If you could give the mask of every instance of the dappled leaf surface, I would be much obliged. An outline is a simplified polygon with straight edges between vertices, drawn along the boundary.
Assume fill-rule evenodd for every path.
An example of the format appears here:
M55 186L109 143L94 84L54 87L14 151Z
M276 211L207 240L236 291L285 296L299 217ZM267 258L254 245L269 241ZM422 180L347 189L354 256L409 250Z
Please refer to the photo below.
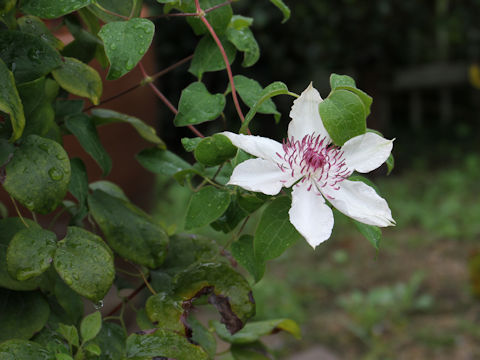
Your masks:
M151 268L155 268L162 264L165 257L168 244L168 238L164 230L156 223L144 212L129 202L112 196L100 190L97 190L88 196L88 202L91 213L93 217L100 227L112 249L117 252L120 256Z
M185 229L189 230L207 225L221 216L229 206L231 198L228 191L211 186L207 186L193 194L188 206L185 223Z
M83 296L95 302L101 301L110 288L114 280L115 272L112 253L107 249L101 238L81 228L75 227L69 227L65 238L58 243L58 248L55 254L54 261L55 268L64 282L74 290Z
M104 25L98 34L105 44L105 52L111 64L107 77L110 80L118 79L134 68L141 59L148 49L152 41L155 28L154 24L148 19L133 18L127 21L116 21Z
M7 192L29 209L36 212L44 214L53 211L60 203L66 194L71 174L70 163L64 148L54 141L34 135L29 135L15 151L13 157L6 167L6 177L3 185Z
M51 360L51 353L44 348L40 345L36 343L29 341L17 339L13 339L0 344L0 360L13 360L17 359L26 360Z
M39 275L49 268L53 258L57 246L56 241L57 239L55 233L47 230L31 227L17 232L10 242L7 251L7 268L11 276L21 281L26 280Z
M241 329L247 320L255 314L255 306L250 287L245 279L238 273L225 263L201 263L190 267L178 274L174 280L174 295L186 301L188 301L200 295L209 294L209 302L216 306L222 317L222 321L230 332L234 333Z
M12 290L32 290L37 288L40 279L39 278L23 281L18 281L11 276L7 270L6 252L11 240L17 232L18 232L27 228L22 222L20 218L8 218L0 220L0 286ZM40 229L40 226L28 219L24 219L29 226L34 229Z
M224 94L210 94L204 84L200 82L194 82L183 90L179 101L178 112L174 120L175 126L182 126L193 125L216 119L222 112L226 102Z
M17 90L15 86L15 80L12 73L8 69L4 62L0 58L0 83L2 84L0 87L0 110L10 115L10 121L12 125L13 131L11 138L12 141L17 140L22 134L25 124L25 118L23 106Z
M40 292L18 292L0 288L0 342L10 339L30 339L33 335L44 327L48 319L50 313L50 309L47 302ZM2 353L0 344L0 359L2 359ZM17 359L23 359L21 356Z
M208 356L202 348L189 342L186 338L171 331L163 330L159 330L149 335L133 334L128 337L127 342L127 359L136 360L150 360L154 357L161 357L186 360L207 360Z
M44 18L56 18L74 11L86 6L90 4L93 0L57 0L53 1L49 0L23 0L21 6L21 10L25 13L38 16Z
M63 64L58 68L52 71L53 76L60 86L72 94L90 99L94 105L98 105L103 89L103 85L100 76L96 70L80 61L74 58L68 57L63 57Z
M9 30L2 30L0 33L0 58L4 61L8 68L12 71L17 83L21 83L31 81L41 77L49 73L54 69L62 65L60 56L56 50L39 38L30 34Z

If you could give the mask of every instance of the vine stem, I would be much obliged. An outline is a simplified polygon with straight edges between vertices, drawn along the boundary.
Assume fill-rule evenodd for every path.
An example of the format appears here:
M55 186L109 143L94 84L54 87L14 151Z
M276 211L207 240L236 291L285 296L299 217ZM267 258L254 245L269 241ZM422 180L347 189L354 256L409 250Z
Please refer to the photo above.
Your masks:
M24 219L21 214L17 204L13 197L11 195L10 198L19 217L22 222L26 227L27 228L29 228L29 226Z
M116 99L139 88L143 86L150 81L153 81L175 69L180 66L189 61L193 58L193 54L192 54L171 65L170 66L147 78L142 79L142 81L135 85L121 92L101 101L98 105L92 105L86 108L84 111L87 111L91 109L105 104L106 103Z
M192 13L185 13L182 12L178 13L164 14L146 17L149 19L153 20L158 18L177 17L187 17L198 16L198 12ZM236 0L229 0L219 4L211 7L203 11L206 14L219 8L230 4Z
M199 0L195 0L197 14L201 20L207 28L218 47L222 55L226 68L232 92L232 96L238 116L239 116L242 123L246 120L245 119L239 103L238 98L233 79L233 76L231 68L228 57L222 44L215 31L205 16L205 12L200 5ZM247 127L247 132L250 136L251 134L250 130Z
M145 82L146 82L157 96L175 115L178 114L178 110L176 108L164 95L153 83L151 79L146 72L141 62L139 62L139 67L144 77ZM188 128L196 135L202 138L205 136L192 125L188 125Z
M112 316L118 311L122 308L123 304L130 301L136 296L147 286L145 282L144 282L133 292L127 297L125 301L123 301L120 303L106 315L107 317Z

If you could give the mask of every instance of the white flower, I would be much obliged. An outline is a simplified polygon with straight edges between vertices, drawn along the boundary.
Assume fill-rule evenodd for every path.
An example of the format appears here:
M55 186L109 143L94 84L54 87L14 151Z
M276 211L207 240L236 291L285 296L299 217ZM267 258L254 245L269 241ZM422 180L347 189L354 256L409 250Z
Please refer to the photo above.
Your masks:
M374 189L362 182L346 180L354 171L365 173L377 168L387 160L393 147L393 140L388 140L374 133L369 132L350 139L341 148L333 145L319 115L318 106L322 100L317 90L311 85L295 100L290 113L291 120L288 130L288 138L282 144L268 138L223 132L235 146L257 157L243 162L235 168L228 184L237 185L247 190L272 195L278 194L282 187L290 187L294 185L292 193L292 205L289 212L289 220L313 248L330 237L334 222L332 210L325 202L325 198L342 213L362 223L383 227L395 224L386 201L377 194Z

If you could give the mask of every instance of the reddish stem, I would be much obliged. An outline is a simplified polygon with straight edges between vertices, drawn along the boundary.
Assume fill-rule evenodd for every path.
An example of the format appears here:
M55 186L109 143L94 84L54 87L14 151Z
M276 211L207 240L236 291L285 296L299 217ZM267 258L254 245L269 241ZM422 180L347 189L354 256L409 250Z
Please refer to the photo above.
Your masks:
M148 84L153 91L157 96L175 115L178 114L178 110L176 108L164 95L150 80ZM196 135L202 138L205 136L193 126L188 124L188 128ZM139 66L139 67L145 79L148 79L149 77L144 68L142 63L140 61Z
M126 298L125 303L127 303L130 301L137 295L146 287L146 283L144 282L131 294ZM121 309L124 302L121 302L113 309L106 315L107 317L111 316Z
M239 116L242 123L246 120L245 119L240 106L237 95L233 79L233 76L228 58L224 48L221 42L213 28L205 17L205 12L201 9L200 5L199 0L195 0L196 8L198 15L202 21L209 31L212 37L216 43L222 55L226 68L229 79L232 92L232 96L235 106L237 112ZM251 134L250 130L247 127L247 133Z
M205 10L204 12L205 14L217 9L224 6L231 4L234 0L228 0L223 3L219 4Z
M185 13L179 12L181 13L176 13L164 14L152 16L147 17L147 19L153 19L169 17L185 17L198 16L198 12L192 13ZM229 0L222 3L214 6L205 10L204 12L205 14L215 10L221 7L231 4L234 0Z

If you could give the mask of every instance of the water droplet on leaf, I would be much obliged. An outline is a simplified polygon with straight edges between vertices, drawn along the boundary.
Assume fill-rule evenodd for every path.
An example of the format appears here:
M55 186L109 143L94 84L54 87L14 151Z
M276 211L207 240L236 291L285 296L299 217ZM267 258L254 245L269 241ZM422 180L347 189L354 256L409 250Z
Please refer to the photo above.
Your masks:
M102 309L104 305L104 301L102 300L100 300L100 301L95 304L94 303L94 307L97 311L98 310Z
M48 172L49 175L52 180L57 181L62 180L64 176L62 171L55 167L52 167Z

